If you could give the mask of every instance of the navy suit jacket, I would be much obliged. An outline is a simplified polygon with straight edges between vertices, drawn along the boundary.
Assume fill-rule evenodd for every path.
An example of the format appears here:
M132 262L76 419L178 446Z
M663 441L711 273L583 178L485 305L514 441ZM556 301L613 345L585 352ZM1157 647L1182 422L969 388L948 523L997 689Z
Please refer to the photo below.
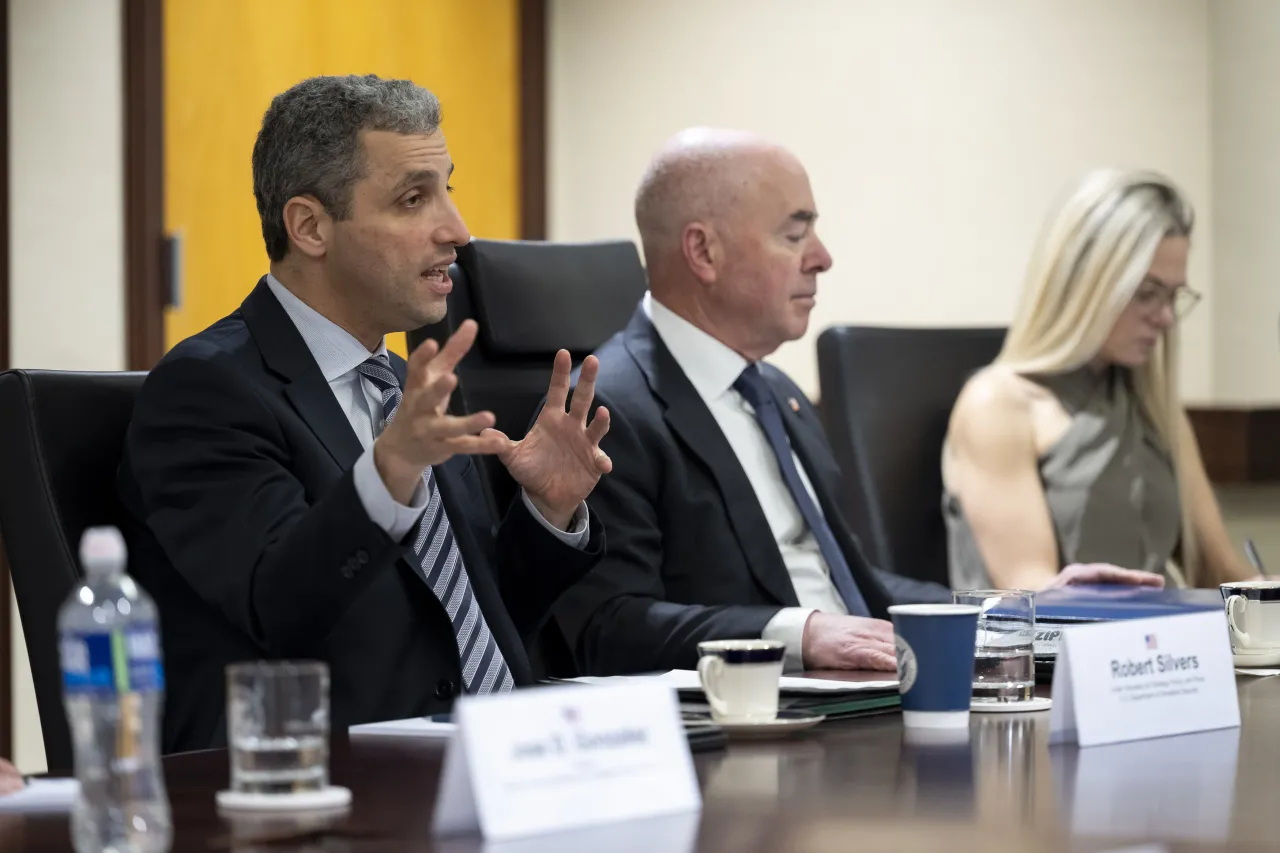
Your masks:
M613 473L603 477L591 496L591 509L609 531L610 547L601 564L558 602L554 614L583 673L604 675L696 667L698 642L715 639L757 638L780 608L799 605L792 581L751 483L717 422L640 307L625 328L598 349L597 402L610 410L611 428L601 445L613 461ZM813 484L820 506L874 617L886 618L889 604L916 601L950 601L950 592L941 586L914 581L871 568L839 511L835 496L840 473L816 412L801 390L779 369L761 362L760 369L777 400L792 446Z
M462 683L452 625L412 557L416 527L396 542L369 518L354 487L351 468L364 450L296 328L263 279L235 313L175 347L148 376L137 402L118 479L119 492L129 513L130 571L158 603L168 680L163 743L166 752L211 747L225 742L224 667L230 662L266 658L320 659L331 667L331 723L335 727L449 711ZM478 466L471 457L456 457L435 468L444 505L478 601L517 684L533 681L524 643L541 627L557 597L595 564L604 550L603 530L593 512L588 546L580 551L556 539L516 500L501 525L496 525L486 505ZM393 365L403 382L405 362L392 354Z

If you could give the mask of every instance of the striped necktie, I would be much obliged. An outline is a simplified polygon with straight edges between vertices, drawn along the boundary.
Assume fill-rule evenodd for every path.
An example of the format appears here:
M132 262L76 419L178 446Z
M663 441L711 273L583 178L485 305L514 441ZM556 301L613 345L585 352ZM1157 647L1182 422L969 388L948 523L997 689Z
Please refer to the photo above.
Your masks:
M481 611L445 510L432 468L428 467L423 474L428 503L418 526L413 549L424 579L444 607L452 626L459 655L466 692L470 694L504 693L512 690L514 685L511 673ZM385 425L392 423L402 399L400 384L386 355L369 358L357 368L381 392Z

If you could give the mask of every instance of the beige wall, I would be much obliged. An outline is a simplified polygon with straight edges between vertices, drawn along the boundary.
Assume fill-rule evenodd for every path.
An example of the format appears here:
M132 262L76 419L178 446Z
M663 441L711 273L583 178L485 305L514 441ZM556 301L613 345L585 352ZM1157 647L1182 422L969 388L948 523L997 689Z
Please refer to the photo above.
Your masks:
M1208 297L1187 322L1182 368L1184 394L1191 403L1280 403L1280 244L1275 236L1280 190L1280 1L1261 0L796 0L781 17L773 0L649 0L644 3L551 0L549 219L555 240L636 236L629 211L635 184L654 148L679 128L700 123L740 127L764 133L794 148L809 169L835 265L823 279L809 336L773 357L808 390L817 391L813 339L824 326L845 323L928 325L1007 323L1034 232L1053 193L1072 175L1095 164L1144 165L1165 170L1185 187L1199 210L1190 280ZM1233 543L1252 536L1275 572L1280 564L1280 487L1232 487L1217 490Z
M1054 192L1079 171L1099 164L1146 165L1165 170L1183 184L1199 208L1201 223L1190 273L1210 297L1187 324L1183 388L1194 399L1212 396L1213 200L1211 196L1207 11L1205 0L797 0L782 7L773 0L647 0L643 3L552 0L550 50L550 231L557 240L633 236L630 205L635 183L651 152L673 131L698 123L758 130L792 147L807 165L822 215L819 231L833 253L835 267L822 280L809 338L783 348L774 358L807 390L817 391L813 338L824 326L847 323L924 325L1008 322L1034 233Z
M116 370L124 367L122 90L119 0L10 0L10 260L12 363L19 367ZM16 619L13 634L15 762L26 773L44 770L44 754L21 628Z
M1215 350L1214 391L1219 401L1277 404L1280 400L1280 245L1277 235L1277 215L1280 211L1280 32L1280 4L1271 0L1216 0L1210 3L1213 120L1212 124L1214 211Z

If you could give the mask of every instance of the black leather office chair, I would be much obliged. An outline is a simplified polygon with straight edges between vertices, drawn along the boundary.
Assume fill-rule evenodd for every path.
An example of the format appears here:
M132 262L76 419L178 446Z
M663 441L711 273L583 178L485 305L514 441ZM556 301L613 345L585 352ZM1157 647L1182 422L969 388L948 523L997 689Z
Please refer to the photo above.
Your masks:
M458 367L459 388L452 401L456 412L493 411L497 428L516 440L523 437L547 388L556 351L569 349L575 365L627 324L648 285L635 245L627 241L575 244L511 241L476 240L458 251L458 261L449 270L454 287L448 299L448 314L442 322L408 333L410 351L429 337L443 343L465 318L479 322L478 341ZM487 482L495 514L504 514L517 488L496 458L485 461Z
M458 251L458 261L448 271L455 286L448 300L448 314L442 322L408 333L409 350L428 338L443 342L466 318L474 318L480 326L476 344L458 367L459 386L450 405L455 413L492 410L498 428L514 439L522 439L548 387L555 352L568 349L575 365L626 325L648 286L635 244L625 241L577 244L476 240ZM559 630L549 625L528 649L535 676L570 676L577 673L571 652ZM490 502L497 518L504 515L516 493L516 486L498 459L491 458L483 460Z
M976 370L993 362L1006 336L1003 328L896 329L851 326L830 328L820 334L817 345L821 393L821 415L842 472L842 509L877 566L905 576L949 585L946 530L942 510L941 451L952 407L963 385Z
M78 558L79 537L87 527L106 524L125 529L124 512L116 497L115 482L126 430L145 373L97 373L13 370L0 374L0 535L6 548L33 677L49 770L72 770L72 751L63 707L56 627L58 610L82 576Z

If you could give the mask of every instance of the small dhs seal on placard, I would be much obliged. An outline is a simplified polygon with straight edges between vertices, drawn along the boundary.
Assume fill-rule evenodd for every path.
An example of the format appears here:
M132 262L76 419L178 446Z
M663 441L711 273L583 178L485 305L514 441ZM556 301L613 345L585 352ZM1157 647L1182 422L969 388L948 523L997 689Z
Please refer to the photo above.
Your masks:
M918 669L916 655L908 642L900 635L895 635L895 647L900 683L900 693L904 694L910 691L916 679Z

